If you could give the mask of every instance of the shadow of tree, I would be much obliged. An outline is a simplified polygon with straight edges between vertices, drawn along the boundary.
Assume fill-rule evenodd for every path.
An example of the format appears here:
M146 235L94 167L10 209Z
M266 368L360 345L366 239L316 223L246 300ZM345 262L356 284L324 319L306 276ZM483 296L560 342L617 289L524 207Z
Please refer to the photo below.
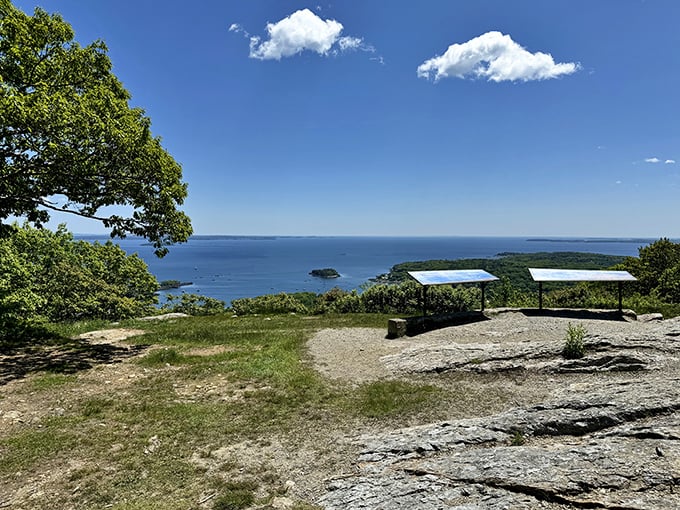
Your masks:
M120 362L127 358L134 356L146 349L149 345L117 345L105 343L92 344L85 341L47 335L32 338L30 343L25 339L19 342L0 342L0 385L4 385L11 381L25 377L30 374L40 372L71 374L92 368L96 364L108 364Z

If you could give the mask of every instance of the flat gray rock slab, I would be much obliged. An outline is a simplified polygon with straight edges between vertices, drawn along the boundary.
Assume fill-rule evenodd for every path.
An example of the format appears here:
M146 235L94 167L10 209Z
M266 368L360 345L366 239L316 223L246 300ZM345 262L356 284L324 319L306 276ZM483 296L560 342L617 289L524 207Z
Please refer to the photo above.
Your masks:
M595 335L588 340L596 356L615 354L641 360L642 366L624 375L602 377L557 388L546 402L529 407L515 408L495 415L419 426L354 438L361 447L354 475L331 479L317 503L325 509L416 509L423 510L462 509L568 509L579 508L657 510L680 509L680 379L677 358L680 331L677 321L665 321L634 337ZM533 352L530 346L487 345L418 346L382 359L394 370L408 372L447 370L472 370L468 367L487 364L489 371L498 360L521 364L523 370L561 370L560 366L545 365L554 357L554 347L549 341Z

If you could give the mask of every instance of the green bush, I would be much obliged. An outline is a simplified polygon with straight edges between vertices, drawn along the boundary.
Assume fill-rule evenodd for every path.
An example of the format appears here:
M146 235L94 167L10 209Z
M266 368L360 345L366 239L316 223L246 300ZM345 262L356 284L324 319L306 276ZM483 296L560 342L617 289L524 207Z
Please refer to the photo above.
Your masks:
M160 309L162 313L185 313L189 315L196 316L213 315L225 312L225 302L218 299L191 293L183 293L178 296L170 294L166 295L166 301Z
M157 299L155 293L158 288L158 281L150 274L144 261L136 255L128 255L118 246L110 242L93 244L83 241L75 241L63 224L54 232L25 225L21 227L15 224L7 230L0 240L0 322L5 331L33 321L47 320L52 321L91 319L115 320L139 316L152 312Z
M233 300L231 305L233 312L239 315L260 314L293 313L309 313L308 309L291 295L284 293L273 295L266 295L250 298L244 298Z
M422 313L422 287L415 282L406 282L399 284L373 285L360 294L356 290L346 291L339 288L334 288L312 300L308 293L267 295L251 298L240 298L232 301L232 309L237 315L257 314L296 313L355 313L418 314ZM430 288L427 293L427 313L446 313L471 310L479 300L479 289L458 287L440 286ZM307 306L299 299L303 297Z
M369 288L364 292L360 296L365 311L369 313L376 313L415 314L422 313L422 299L423 287L415 282L405 282L397 285L376 285ZM473 288L442 286L433 286L427 290L427 312L432 313L445 313L471 310L479 299L479 289Z
M584 327L581 325L574 326L570 323L569 323L566 336L565 344L563 348L562 354L565 359L576 359L581 358L585 355L586 349L584 339L587 333Z
M669 279L680 272L680 244L674 243L666 238L662 238L657 241L639 249L639 257L627 257L621 265L621 268L630 272L638 280L633 288L642 295L650 295L657 291L663 298L675 300L680 297L675 291L675 286L670 284Z
M337 299L329 306L328 310L332 312L344 314L347 313L365 313L365 308L361 297L355 289L350 293L346 293Z

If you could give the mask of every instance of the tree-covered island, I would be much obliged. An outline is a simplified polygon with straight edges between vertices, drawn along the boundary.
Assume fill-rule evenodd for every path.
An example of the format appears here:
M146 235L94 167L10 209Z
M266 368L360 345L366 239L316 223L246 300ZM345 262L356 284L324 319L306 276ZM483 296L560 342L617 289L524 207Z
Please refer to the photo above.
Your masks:
M322 269L313 269L309 274L315 277L323 278L328 279L339 278L341 275L335 269L331 268L326 268Z

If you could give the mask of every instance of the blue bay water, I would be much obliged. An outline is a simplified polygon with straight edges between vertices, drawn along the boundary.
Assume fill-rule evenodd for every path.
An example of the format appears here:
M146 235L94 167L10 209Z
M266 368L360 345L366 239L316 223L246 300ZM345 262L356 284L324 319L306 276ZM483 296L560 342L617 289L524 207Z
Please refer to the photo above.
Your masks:
M493 257L502 252L519 252L523 253L573 251L618 255L637 256L639 247L647 244L655 239L531 239L515 237L307 237L272 237L194 236L188 243L172 246L168 255L162 259L155 258L152 247L141 239L126 239L117 241L127 253L136 253L143 258L159 281L171 279L192 282L192 285L172 290L173 295L184 291L221 299L229 304L233 299L274 293L307 291L322 293L336 286L347 290L356 289L373 277L388 272L393 265L403 262L436 259L483 258ZM342 274L340 278L328 280L311 277L310 270L332 267ZM84 235L81 239L94 240Z

